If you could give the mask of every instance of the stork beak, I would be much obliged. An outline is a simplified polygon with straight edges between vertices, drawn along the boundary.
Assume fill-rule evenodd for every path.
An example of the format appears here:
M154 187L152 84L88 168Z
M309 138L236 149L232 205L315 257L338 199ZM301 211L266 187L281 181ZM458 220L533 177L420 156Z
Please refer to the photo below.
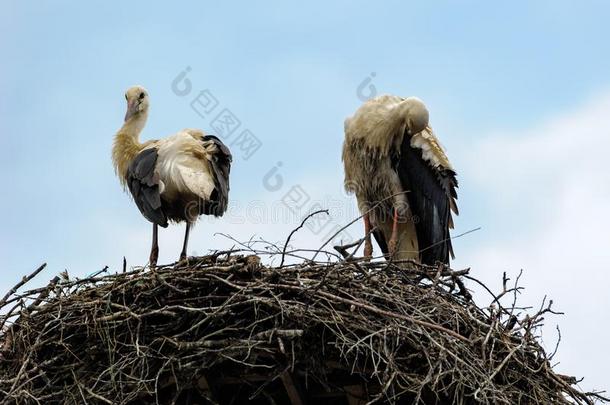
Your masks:
M124 120L126 121L134 115L138 110L139 104L138 100L133 100L128 102L128 107L125 116Z

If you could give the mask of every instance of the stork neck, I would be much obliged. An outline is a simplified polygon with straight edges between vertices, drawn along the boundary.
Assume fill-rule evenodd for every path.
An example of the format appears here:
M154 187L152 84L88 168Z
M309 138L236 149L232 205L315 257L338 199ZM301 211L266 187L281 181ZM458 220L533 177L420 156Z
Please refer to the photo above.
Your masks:
M139 113L126 120L121 128L117 133L114 140L113 151L112 155L115 170L122 183L124 183L129 165L133 158L142 150L143 146L139 140L139 136L146 123L147 113Z
M133 115L128 119L124 123L119 133L125 133L130 135L137 141L146 123L148 114L147 112L140 112Z

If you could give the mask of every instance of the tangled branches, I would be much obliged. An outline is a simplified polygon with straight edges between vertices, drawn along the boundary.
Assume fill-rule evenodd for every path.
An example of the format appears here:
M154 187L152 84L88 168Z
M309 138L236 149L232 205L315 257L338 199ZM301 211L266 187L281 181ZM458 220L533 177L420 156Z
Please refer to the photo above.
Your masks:
M454 271L448 268L352 259L332 262L307 262L275 268L262 266L257 255L246 256L228 252L191 259L188 265L162 266L151 272L142 269L110 275L98 274L83 280L56 278L46 287L19 294L12 290L1 302L0 367L0 404L69 403L144 404L153 403L325 403L522 404L590 404L603 397L596 393L582 393L574 387L575 379L556 374L535 333L545 313L552 312L550 305L524 317L517 310L500 306L500 296L490 308L480 308L473 303L463 283L469 270ZM505 286L504 294L515 291Z

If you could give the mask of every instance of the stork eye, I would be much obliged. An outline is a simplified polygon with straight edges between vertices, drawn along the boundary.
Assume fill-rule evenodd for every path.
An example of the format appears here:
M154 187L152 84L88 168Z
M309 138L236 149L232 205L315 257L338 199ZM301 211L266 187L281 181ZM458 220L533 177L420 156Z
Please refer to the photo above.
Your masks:
M141 94L140 92L139 98L140 100L144 98L145 97L145 93L143 91Z
M125 99L128 100L128 97L126 93L125 95Z

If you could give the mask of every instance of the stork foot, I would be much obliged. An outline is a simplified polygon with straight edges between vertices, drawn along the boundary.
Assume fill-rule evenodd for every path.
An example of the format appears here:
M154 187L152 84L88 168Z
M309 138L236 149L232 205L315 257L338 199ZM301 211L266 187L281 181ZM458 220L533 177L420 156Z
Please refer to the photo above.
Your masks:
M390 257L394 256L397 250L398 246L397 240L394 238L393 238L389 240L388 246Z
M189 259L187 255L185 254L181 254L178 262L177 263L178 266L188 266L189 264Z
M364 258L366 261L370 261L372 257L373 249L372 244L369 239L365 241L364 250Z
M155 270L157 266L158 254L158 249L156 250L153 249L151 252L149 260L149 267L151 270Z

